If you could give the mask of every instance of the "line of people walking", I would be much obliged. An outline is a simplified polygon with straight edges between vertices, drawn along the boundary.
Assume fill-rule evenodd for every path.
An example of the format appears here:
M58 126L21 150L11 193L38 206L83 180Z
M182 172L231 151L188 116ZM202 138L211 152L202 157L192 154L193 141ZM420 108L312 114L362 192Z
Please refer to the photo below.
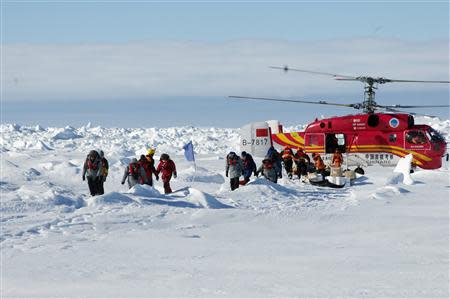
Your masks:
M299 179L306 178L309 172L315 172L320 174L324 177L328 175L325 164L319 153L313 153L312 156L314 163L312 165L310 157L306 154L302 148L298 148L295 154L290 147L285 147L280 153L272 146L268 151L260 166L257 166L251 154L243 151L239 157L233 150L226 156L225 174L230 180L230 189L234 190L248 183L252 175L258 177L261 175L268 180L276 184L282 177L282 171L283 165L289 179L293 179L293 175L297 175ZM154 155L156 151L155 148L151 148L147 151L147 155L141 155L139 159L133 158L125 168L121 182L122 186L127 181L129 189L138 184L142 184L153 186L153 176L158 182L160 175L163 183L164 193L168 194L172 193L170 182L172 178L177 178L177 174L176 165L169 155L165 153L161 154L159 164L155 167ZM104 183L108 175L109 169L109 164L102 150L99 151L91 150L87 156L83 167L82 176L83 182L87 178L89 190L92 196L104 194ZM337 148L331 163L334 167L341 167L343 160L342 154ZM242 175L244 180L239 180Z
M131 159L130 163L125 167L121 182L122 186L126 182L128 183L128 187L131 188L138 184L153 186L153 176L158 182L160 175L163 185L165 194L173 193L170 184L171 179L177 177L176 165L169 155L165 153L161 154L158 166L155 169L155 164L154 155L157 149L151 148L147 151L147 155L141 155L139 159L135 158ZM92 196L105 194L103 185L108 175L109 167L108 160L104 157L104 153L101 149L100 151L91 150L87 156L83 168L82 177L83 181L88 180L88 187Z
M308 172L315 172L320 174L324 177L329 175L324 162L319 153L313 153L312 156L314 164L312 163L310 157L304 152L303 148L298 148L295 154L291 147L285 147L281 153L271 146L258 169L252 156L248 153L242 152L240 158L235 152L231 152L227 155L225 172L226 176L230 178L230 186L231 190L238 189L240 185L244 185L248 183L252 174L257 177L262 176L273 183L277 183L282 177L282 167L283 165L289 179L293 179L293 175L297 175L299 179L307 178ZM337 149L333 156L332 162L332 166L337 167L341 167L343 160L342 153ZM238 181L242 175L245 180Z

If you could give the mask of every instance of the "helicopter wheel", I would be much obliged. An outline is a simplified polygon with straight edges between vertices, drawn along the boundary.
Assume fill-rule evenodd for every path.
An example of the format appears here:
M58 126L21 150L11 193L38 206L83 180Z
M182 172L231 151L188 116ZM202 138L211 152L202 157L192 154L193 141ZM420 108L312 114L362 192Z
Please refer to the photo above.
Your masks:
M364 175L365 173L364 169L358 166L354 171L356 173L361 174L359 175Z

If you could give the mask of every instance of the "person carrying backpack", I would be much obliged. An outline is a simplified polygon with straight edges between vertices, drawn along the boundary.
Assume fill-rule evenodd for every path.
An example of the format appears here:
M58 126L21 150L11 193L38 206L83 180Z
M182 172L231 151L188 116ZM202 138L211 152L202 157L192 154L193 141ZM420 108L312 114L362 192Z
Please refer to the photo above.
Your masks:
M297 174L300 179L301 177L302 176L306 176L307 174L308 164L310 163L310 159L308 155L304 152L302 148L299 147L297 151L294 156L294 160L296 164L297 168Z
M324 179L325 177L326 167L324 163L322 158L321 158L320 154L316 153L313 153L312 157L313 157L314 162L316 170L317 173L321 174Z
M140 159L138 162L140 165L144 170L146 174L145 181L143 177L140 182L142 184L146 184L152 186L153 186L153 175L154 173L157 179L159 178L156 175L156 169L155 169L153 164L143 155L141 155Z
M289 147L285 147L281 154L282 161L284 165L284 167L288 175L289 179L292 179L292 174L293 160L294 154L291 148Z
M171 160L169 155L164 153L160 156L160 161L158 166L156 170L156 175L158 180L158 176L161 172L161 178L163 182L164 190L165 194L169 194L173 192L170 185L170 181L172 177L177 178L177 175L176 166L173 160Z
M155 168L154 153L155 155L156 149L153 147L152 147L147 151L147 155L145 157L150 164L151 164L153 168Z
M266 155L266 158L271 159L272 162L275 168L275 170L277 174L280 179L282 178L282 163L280 153L273 147L275 146L271 146L268 151Z
M256 176L256 172L257 168L253 158L250 154L244 151L241 153L241 157L243 164L243 172L244 180L240 181L240 185L244 185L248 183L252 174Z
M125 168L124 173L121 184L123 185L125 182L127 179L129 188L131 188L142 181L146 180L146 175L144 170L141 166L136 158L133 158L127 167Z
M276 166L273 161L270 157L266 156L264 160L263 159L262 164L257 170L256 174L258 177L260 173L261 174L268 180L274 183L277 183L277 180L279 176L277 172Z
M102 163L99 155L97 151L91 150L87 156L83 166L82 176L82 180L85 181L87 175L88 185L91 196L99 195L101 194L100 181L102 181Z
M231 152L227 155L226 160L226 167L225 171L226 177L230 177L230 187L232 191L238 188L239 188L239 177L242 175L243 171L243 165L242 161L239 157L235 152Z
M104 194L104 182L105 182L108 175L109 169L109 165L108 160L104 157L104 153L102 149L101 151L100 149L99 154L102 165L102 170L101 177L99 180L99 186L98 184L99 190L99 194Z

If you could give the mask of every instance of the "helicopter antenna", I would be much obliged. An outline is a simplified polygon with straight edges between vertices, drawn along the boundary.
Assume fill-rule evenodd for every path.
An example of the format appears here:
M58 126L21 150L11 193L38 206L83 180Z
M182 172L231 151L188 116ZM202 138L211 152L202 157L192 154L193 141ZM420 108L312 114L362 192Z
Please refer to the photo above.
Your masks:
M375 90L378 89L378 84L393 83L450 83L450 81L439 81L417 80L402 80L392 79L381 77L359 76L352 76L323 72L307 70L295 68L291 68L287 66L282 67L276 66L269 66L269 68L274 69L279 69L285 72L291 71L307 73L319 75L332 76L335 80L344 81L359 81L365 84L364 89L364 100L361 105L365 113L374 113L377 108L382 108L375 101ZM417 105L412 108L419 108ZM448 107L447 105L440 107Z

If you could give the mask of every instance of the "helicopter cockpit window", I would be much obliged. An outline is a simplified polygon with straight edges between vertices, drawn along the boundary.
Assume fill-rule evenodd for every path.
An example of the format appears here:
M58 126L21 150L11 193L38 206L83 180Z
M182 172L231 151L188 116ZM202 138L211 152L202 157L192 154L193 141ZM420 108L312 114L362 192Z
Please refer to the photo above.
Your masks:
M441 134L432 128L429 128L427 131L427 135L429 139L433 142L436 142L445 141L445 140Z
M421 145L426 143L427 141L427 139L425 135L422 131L409 131L406 135L406 141L411 144Z

